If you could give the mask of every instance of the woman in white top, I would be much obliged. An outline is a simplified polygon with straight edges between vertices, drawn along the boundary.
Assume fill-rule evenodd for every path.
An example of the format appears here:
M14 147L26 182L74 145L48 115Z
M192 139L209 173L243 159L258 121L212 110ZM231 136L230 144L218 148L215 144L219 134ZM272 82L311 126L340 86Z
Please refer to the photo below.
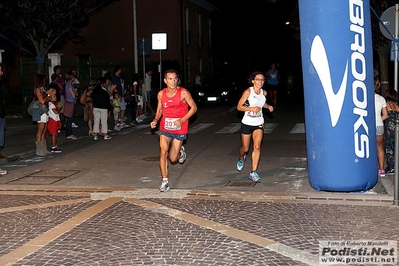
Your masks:
M264 131L264 120L262 108L267 108L271 113L274 107L266 103L266 91L262 89L265 81L265 76L262 72L256 71L251 74L249 81L253 85L244 91L237 105L237 110L240 111L245 112L241 122L241 146L239 152L239 159L237 163L237 171L243 171L245 161L250 147L251 139L253 143L252 160L252 168L248 178L254 182L259 182L260 178L257 172L261 154L261 147Z
M385 98L378 94L380 87L380 83L377 77L374 79L375 103L376 128L376 140L377 148L378 168L378 172L379 176L385 176L385 166L384 168L385 160L384 136L384 124L383 122L388 116L387 106Z

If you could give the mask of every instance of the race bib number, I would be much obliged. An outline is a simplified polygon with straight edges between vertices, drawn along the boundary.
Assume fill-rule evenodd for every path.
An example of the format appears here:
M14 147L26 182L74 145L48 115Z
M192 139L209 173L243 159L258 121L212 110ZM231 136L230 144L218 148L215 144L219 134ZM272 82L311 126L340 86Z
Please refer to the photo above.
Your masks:
M181 127L180 126L176 126L174 122L180 118L165 118L165 123L164 125L165 129L170 130L180 130Z
M257 112L249 111L247 114L247 116L252 117L262 117L262 112L261 111Z

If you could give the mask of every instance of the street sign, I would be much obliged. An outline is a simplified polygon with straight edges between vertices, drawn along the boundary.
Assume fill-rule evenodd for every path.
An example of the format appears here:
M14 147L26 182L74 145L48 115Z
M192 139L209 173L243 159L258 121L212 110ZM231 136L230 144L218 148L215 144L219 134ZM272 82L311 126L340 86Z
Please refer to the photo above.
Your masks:
M393 39L393 36L395 32L395 6L393 6L389 8L382 14L381 19L382 23L379 24L379 26L380 30L385 37L391 40Z
M144 52L145 56L149 56L150 55L150 51L149 40L148 38L141 38L139 42L139 51L138 55L141 56L143 56L143 46L144 48Z
M166 50L167 48L167 34L165 33L153 33L152 36L152 49L155 50Z

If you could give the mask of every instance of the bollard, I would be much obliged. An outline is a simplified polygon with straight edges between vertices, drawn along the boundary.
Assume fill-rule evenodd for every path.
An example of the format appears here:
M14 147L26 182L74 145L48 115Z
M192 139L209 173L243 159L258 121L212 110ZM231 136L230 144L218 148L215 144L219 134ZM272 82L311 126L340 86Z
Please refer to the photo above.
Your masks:
M395 156L394 165L395 165L394 170L394 198L393 205L394 205L398 206L399 204L399 160L399 119L397 116L395 127L395 143L394 158Z

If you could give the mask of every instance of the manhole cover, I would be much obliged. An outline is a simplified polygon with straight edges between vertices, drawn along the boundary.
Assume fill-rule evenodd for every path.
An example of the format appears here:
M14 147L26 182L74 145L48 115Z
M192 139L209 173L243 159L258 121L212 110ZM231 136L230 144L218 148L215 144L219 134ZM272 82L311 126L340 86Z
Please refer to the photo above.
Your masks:
M47 185L52 184L61 180L65 178L63 177L38 177L26 176L28 177L19 178L19 179L8 182L8 184L13 183L11 184L26 185Z
M142 160L147 161L159 161L159 156L154 156L150 157L146 157Z
M63 179L73 175L81 171L79 170L57 170L55 171L40 171L32 173L26 176L9 181L7 184L32 185L46 185L55 183Z
M256 182L248 181L230 181L224 186L235 187L253 187L257 184Z

